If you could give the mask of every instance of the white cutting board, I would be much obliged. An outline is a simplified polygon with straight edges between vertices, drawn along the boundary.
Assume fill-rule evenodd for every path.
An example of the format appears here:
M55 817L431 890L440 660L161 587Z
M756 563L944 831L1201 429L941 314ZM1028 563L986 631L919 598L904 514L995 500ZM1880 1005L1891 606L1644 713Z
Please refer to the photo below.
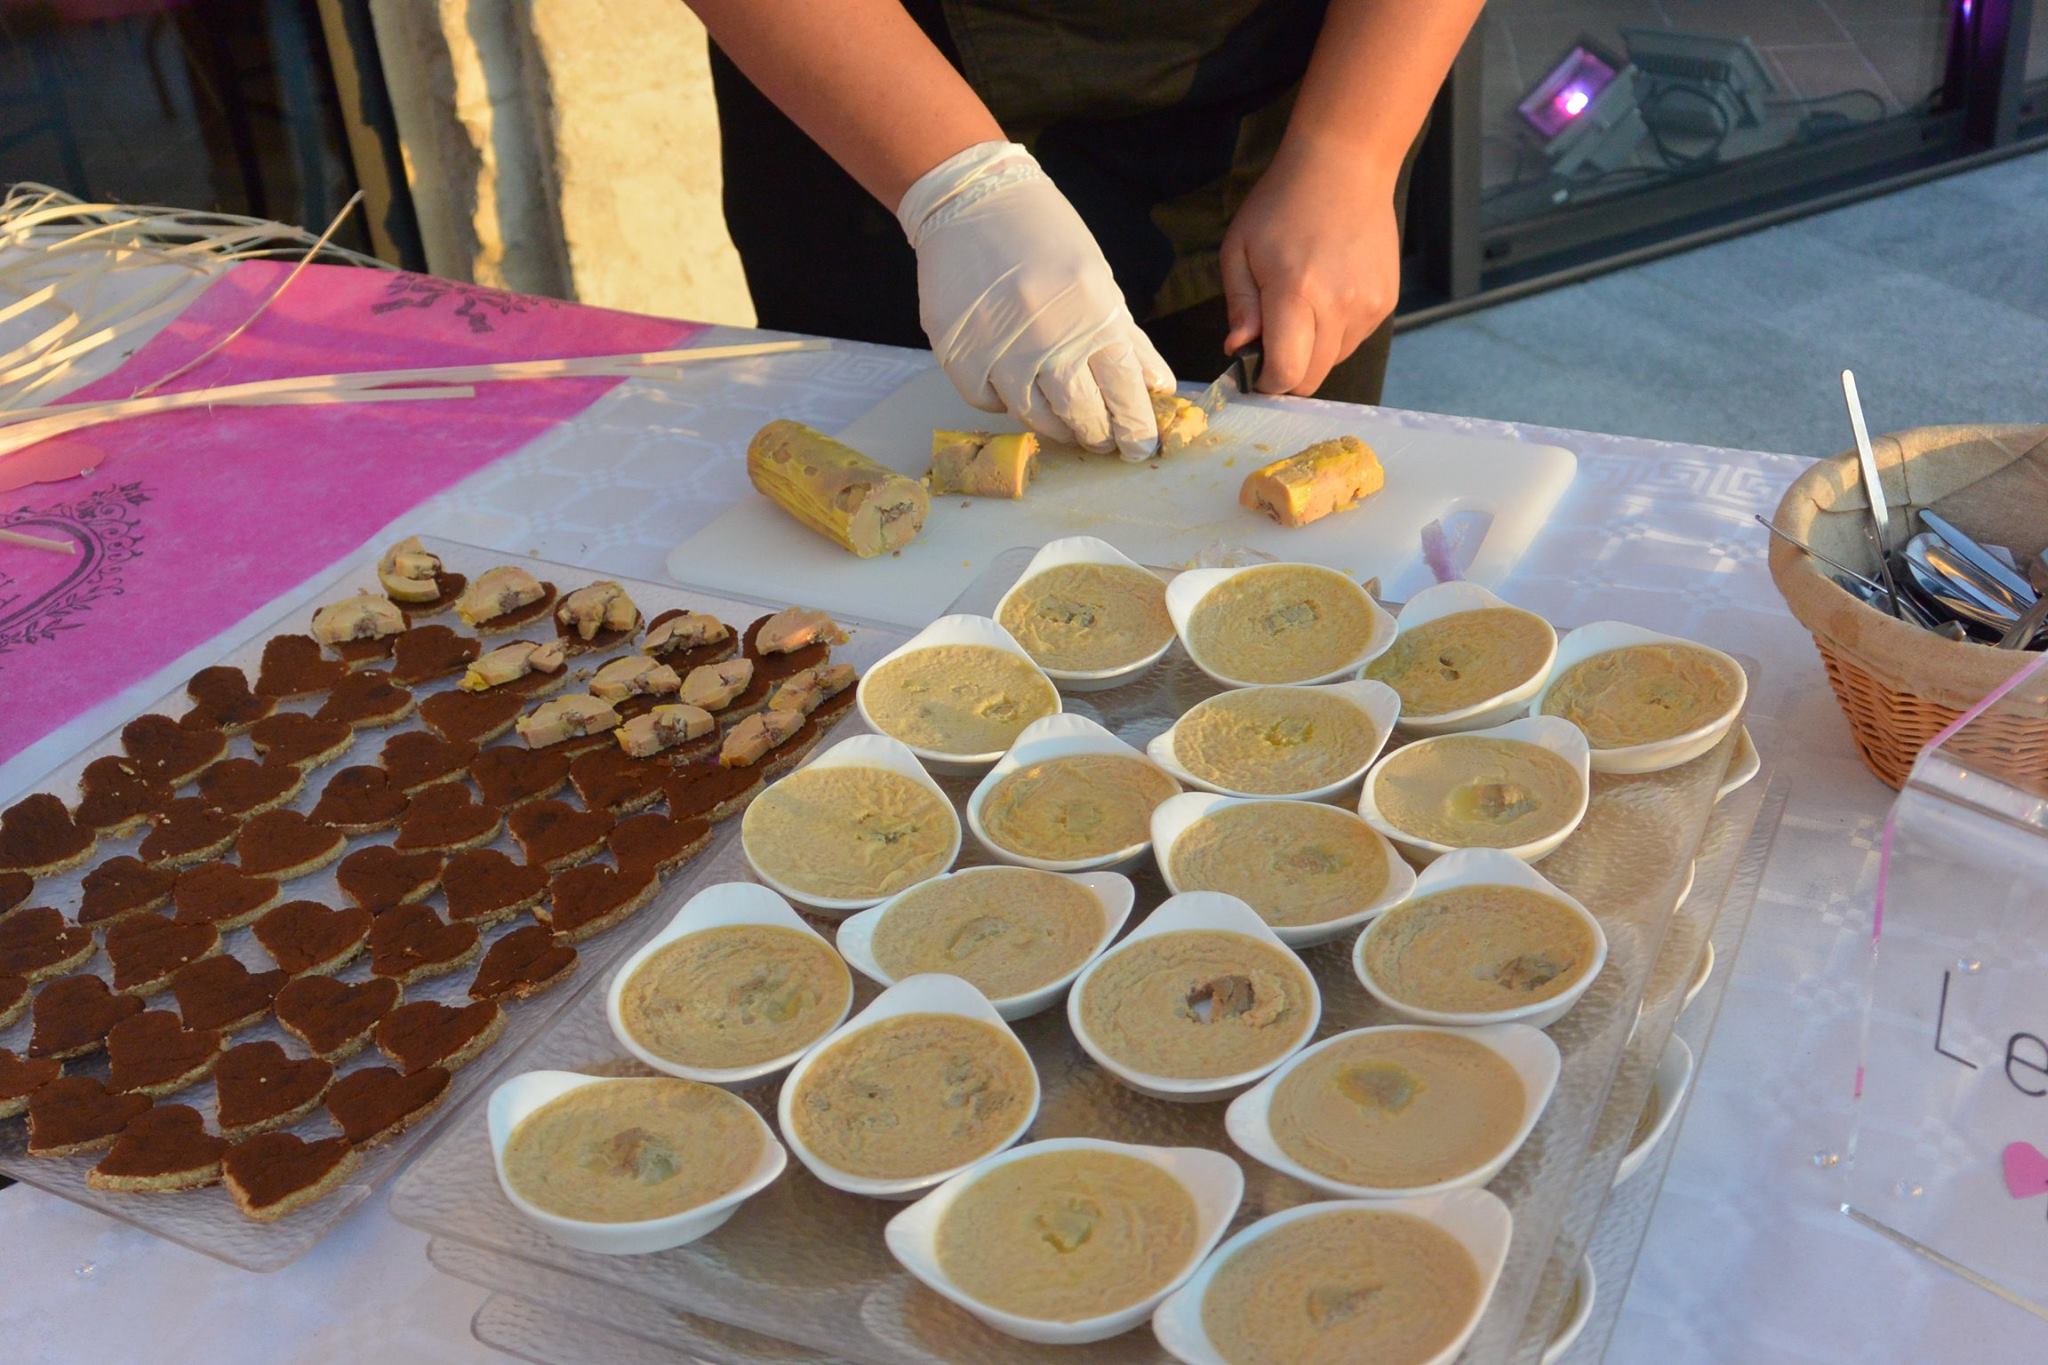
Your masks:
M1488 513L1492 524L1464 576L1485 585L1499 584L1520 558L1575 475L1576 457L1558 447L1410 429L1346 410L1260 398L1229 404L1211 427L1224 440L1195 446L1150 466L1050 446L1041 456L1037 476L1022 501L936 497L921 535L899 555L860 560L799 524L763 496L746 499L670 552L668 570L679 581L915 627L937 617L1001 551L1077 534L1097 535L1145 564L1180 565L1212 545L1248 547L1279 558L1320 563L1356 576L1381 578L1383 595L1396 600L1433 581L1421 562L1419 531L1427 523L1454 513ZM1386 470L1386 488L1354 509L1293 530L1237 507L1237 491L1247 472L1319 440L1354 434L1372 445ZM969 408L936 367L909 380L836 435L873 459L914 478L926 473L933 429L1018 430L1016 422Z

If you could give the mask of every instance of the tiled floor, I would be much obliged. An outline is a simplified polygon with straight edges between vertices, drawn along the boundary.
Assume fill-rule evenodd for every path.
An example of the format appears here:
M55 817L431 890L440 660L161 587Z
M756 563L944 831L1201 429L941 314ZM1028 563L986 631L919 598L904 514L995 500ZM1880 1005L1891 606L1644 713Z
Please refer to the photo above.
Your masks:
M1388 405L1819 457L1849 444L1837 374L1854 368L1873 430L1946 422L2048 420L2048 153L2033 154L1408 332L1396 338L1385 396Z

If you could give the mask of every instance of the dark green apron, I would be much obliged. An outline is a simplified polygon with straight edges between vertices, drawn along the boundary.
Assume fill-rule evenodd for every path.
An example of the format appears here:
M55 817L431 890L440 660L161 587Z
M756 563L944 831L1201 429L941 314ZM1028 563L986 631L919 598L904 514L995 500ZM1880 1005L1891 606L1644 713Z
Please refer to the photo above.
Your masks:
M1136 315L1182 380L1205 382L1221 369L1225 321L1218 257L1223 231L1276 151L1328 0L906 0L906 8L981 96L1010 137L1029 146L1093 231ZM924 346L916 315L914 261L893 219L747 83L714 46L712 56L724 154L726 214L763 327ZM1386 349L1382 335L1333 375L1322 396L1376 402Z

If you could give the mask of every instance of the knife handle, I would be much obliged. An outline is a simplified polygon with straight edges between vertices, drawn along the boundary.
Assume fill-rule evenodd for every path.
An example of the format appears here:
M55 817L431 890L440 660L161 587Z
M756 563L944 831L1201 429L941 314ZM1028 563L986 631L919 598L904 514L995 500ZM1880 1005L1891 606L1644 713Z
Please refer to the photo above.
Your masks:
M1256 390L1256 384L1263 367L1263 351L1261 341L1254 339L1231 353L1230 368L1235 371L1239 390L1241 394L1253 394Z

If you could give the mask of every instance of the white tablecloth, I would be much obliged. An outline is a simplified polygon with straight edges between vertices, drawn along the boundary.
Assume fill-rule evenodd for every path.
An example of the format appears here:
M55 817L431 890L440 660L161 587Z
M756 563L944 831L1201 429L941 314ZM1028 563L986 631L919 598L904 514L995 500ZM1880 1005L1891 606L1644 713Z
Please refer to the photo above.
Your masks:
M1911 1258L1839 1216L1843 1177L1810 1161L1844 1139L1858 1004L1852 967L1866 929L1876 832L1890 795L1857 764L1810 644L1771 589L1754 512L1768 512L1800 464L1785 457L1391 411L1396 422L1562 445L1580 454L1578 481L1504 591L1510 599L1567 622L1615 616L1742 651L1763 663L1755 708L1775 720L1768 761L1791 790L1787 813L1734 974L1608 1359L1618 1362L2038 1361L2048 1357L2048 1330L2038 1321ZM483 1292L434 1272L422 1257L423 1237L397 1225L376 1199L298 1264L268 1277L242 1273L25 1187L0 1194L0 1338L11 1358L36 1361L204 1359L217 1364L490 1358L466 1330ZM703 367L674 385L627 384L576 419L405 517L403 526L641 577L662 578L667 549L748 492L740 456L748 436L771 415L836 429L930 361L924 354L850 344L830 351ZM0 799L189 671L191 658L58 733L0 773Z

